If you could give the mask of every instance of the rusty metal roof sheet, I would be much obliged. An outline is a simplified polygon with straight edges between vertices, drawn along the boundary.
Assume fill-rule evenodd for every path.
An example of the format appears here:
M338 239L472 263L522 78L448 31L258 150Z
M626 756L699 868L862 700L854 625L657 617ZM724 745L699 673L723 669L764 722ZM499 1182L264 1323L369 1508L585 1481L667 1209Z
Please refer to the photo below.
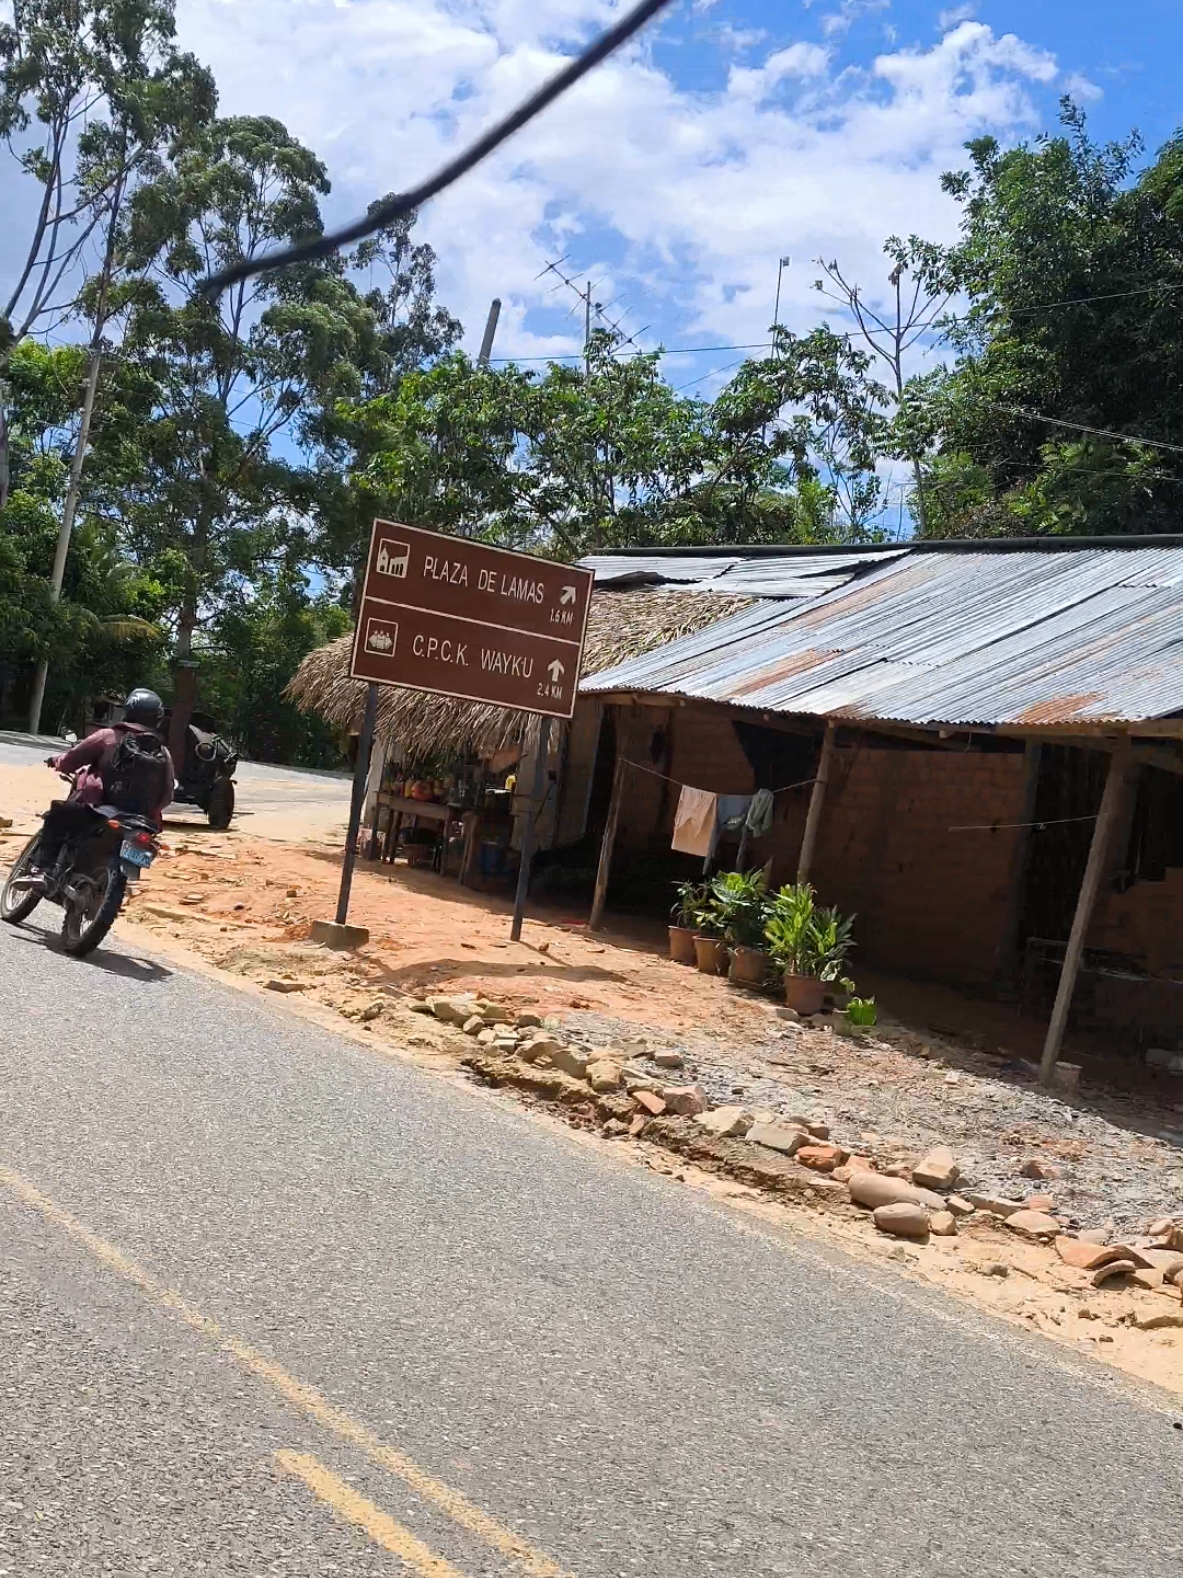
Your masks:
M649 585L675 584L683 589L776 599L809 599L844 585L864 569L908 550L875 548L813 554L789 547L783 554L744 554L742 547L727 555L634 553L614 555L590 555L578 562L595 573L596 585L603 588Z
M930 545L876 562L855 581L806 602L763 602L691 636L584 680L583 691L671 694L787 713L927 724L1045 724L1148 720L1183 710L1183 547L1157 547L941 553Z

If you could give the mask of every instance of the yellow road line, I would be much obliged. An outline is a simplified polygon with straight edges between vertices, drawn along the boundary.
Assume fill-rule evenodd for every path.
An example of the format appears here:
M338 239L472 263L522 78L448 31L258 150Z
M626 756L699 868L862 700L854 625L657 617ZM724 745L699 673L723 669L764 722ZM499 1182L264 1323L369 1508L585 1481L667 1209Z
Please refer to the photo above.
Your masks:
M317 1497L342 1517L357 1525L380 1547L397 1556L409 1567L426 1578L466 1578L458 1569L436 1553L374 1503L358 1494L347 1483L309 1454L283 1450L275 1453L276 1460L283 1469L301 1479Z
M404 1453L384 1442L374 1432L240 1338L224 1330L216 1320L201 1313L110 1242L100 1237L21 1175L0 1162L0 1183L110 1270L134 1286L155 1305L169 1311L230 1354L250 1373L269 1384L299 1411L364 1452L373 1462L397 1477L455 1521L522 1568L532 1578L572 1578L556 1562L452 1488L437 1480Z

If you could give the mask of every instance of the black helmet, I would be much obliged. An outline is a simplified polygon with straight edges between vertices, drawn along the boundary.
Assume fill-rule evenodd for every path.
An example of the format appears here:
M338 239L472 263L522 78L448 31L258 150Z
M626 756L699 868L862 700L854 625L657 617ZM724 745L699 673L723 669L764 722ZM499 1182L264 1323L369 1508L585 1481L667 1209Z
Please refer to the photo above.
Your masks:
M158 694L146 688L137 688L127 696L123 710L123 722L136 724L159 732L164 722L164 705Z

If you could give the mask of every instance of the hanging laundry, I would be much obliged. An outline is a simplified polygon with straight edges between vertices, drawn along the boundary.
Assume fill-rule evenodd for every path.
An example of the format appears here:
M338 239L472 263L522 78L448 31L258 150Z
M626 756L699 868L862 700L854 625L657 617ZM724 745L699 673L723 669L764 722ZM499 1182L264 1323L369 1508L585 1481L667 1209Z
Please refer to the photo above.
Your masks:
M732 795L718 795L715 836L714 843L718 842L719 837L724 833L738 833L742 828L753 797L749 795Z
M761 789L756 792L748 809L745 827L750 838L758 838L763 836L771 829L774 805L774 795L769 789Z
M718 798L715 794L687 786L682 786L675 815L671 848L678 851L708 859L713 849L716 837Z

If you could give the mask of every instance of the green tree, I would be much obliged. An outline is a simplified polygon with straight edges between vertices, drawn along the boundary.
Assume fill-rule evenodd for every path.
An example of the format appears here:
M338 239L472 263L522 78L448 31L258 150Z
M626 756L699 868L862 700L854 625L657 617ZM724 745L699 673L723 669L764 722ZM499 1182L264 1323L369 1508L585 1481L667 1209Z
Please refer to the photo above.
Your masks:
M63 600L51 596L50 570L56 549L63 496L67 489L87 353L78 346L46 347L28 340L15 350L10 363L12 488L0 518L0 667L7 714L18 682L27 679L35 665L52 655L54 665L47 706L55 724L65 717L76 723L87 713L87 700L110 690L124 690L157 666L164 637L157 621L164 601L163 589L121 553L114 524L97 511L84 514L66 570Z
M412 240L417 215L404 216L361 244L343 261L348 276L358 279L374 323L374 342L359 366L360 394L367 402L396 393L404 376L429 366L453 347L463 331L460 322L436 301L435 253L429 245ZM354 571L378 508L367 474L375 435L382 442L381 424L355 419L353 403L334 400L331 396L318 402L304 416L306 438L317 450L315 489L311 510L315 528L314 556L321 564L336 570Z
M316 717L303 712L284 699L283 691L306 653L349 631L349 613L329 594L311 595L307 576L291 565L248 594L234 598L220 610L208 630L203 659L203 696L208 707L239 746L253 758L316 767L338 766L343 760L340 742L333 730Z
M930 533L1114 532L1176 530L1183 494L1180 458L1154 444L1183 445L1183 315L1183 137L1172 138L1150 166L1135 174L1138 138L1099 146L1089 138L1082 113L1065 101L1062 134L1004 151L989 137L969 144L970 169L944 177L945 188L963 206L962 239L947 253L947 269L969 306L948 327L956 359L951 369L915 383L908 392L909 422L930 447L923 492L935 498Z
M395 393L358 404L348 411L360 460L351 483L368 504L365 515L383 514L568 558L623 546L731 541L819 541L864 533L878 503L875 444L882 431L882 393L868 378L869 358L824 329L801 339L780 330L776 355L747 364L713 404L679 396L661 377L659 354L620 358L611 335L593 334L586 369L553 364L540 376L514 366L483 368L457 353L404 378Z
M8 428L8 366L13 350L32 334L50 330L79 309L91 324L96 351L106 324L119 307L116 244L129 192L154 166L161 140L213 111L213 83L207 71L173 45L175 22L172 0L19 0L12 25L0 23L0 131L30 183L40 190L20 244L15 275L0 305L0 508L10 487ZM92 251L101 259L94 288L86 289Z
M271 274L230 289L215 306L198 289L203 276L224 265L321 230L319 199L329 188L323 165L275 120L255 117L215 121L175 147L160 178L135 193L128 244L152 284L130 307L124 346L144 382L150 415L140 428L140 475L128 478L119 503L122 535L137 560L178 592L170 612L176 657L183 666L195 659L199 633L234 596L241 596L305 540L304 520L316 494L316 477L305 462L306 449L320 440L316 414L325 404L361 393L363 372L379 352L375 319L338 259Z

